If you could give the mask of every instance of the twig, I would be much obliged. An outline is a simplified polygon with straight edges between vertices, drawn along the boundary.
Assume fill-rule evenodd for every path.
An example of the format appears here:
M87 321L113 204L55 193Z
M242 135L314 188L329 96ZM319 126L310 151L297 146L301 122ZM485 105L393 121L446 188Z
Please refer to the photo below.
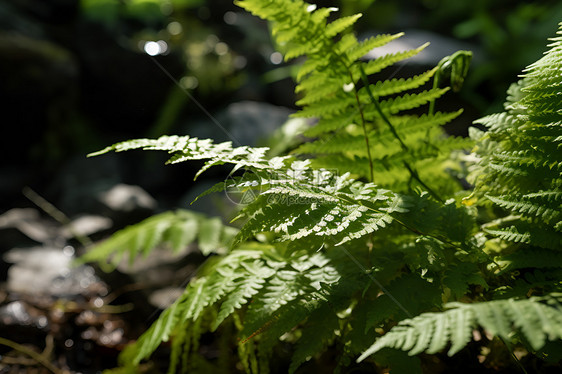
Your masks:
M64 372L56 367L50 362L43 355L36 352L20 344L6 338L0 337L0 345L8 346L13 349L30 357L50 371L55 374L64 374Z
M91 239L75 231L72 224L70 219L61 211L48 201L34 191L28 187L23 187L22 193L31 201L46 213L62 225L67 226L71 234L85 247L86 247L92 244Z

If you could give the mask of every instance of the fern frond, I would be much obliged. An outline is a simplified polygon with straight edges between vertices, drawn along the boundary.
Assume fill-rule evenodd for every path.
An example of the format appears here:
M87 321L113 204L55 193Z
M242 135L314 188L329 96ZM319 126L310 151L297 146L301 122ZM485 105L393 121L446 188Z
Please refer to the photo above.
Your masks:
M391 95L409 90L415 89L427 83L437 70L437 68L434 68L419 75L411 77L406 79L402 78L399 79L395 78L390 80L380 81L370 87L370 88L374 95L378 97ZM364 102L368 102L368 96L364 87L358 91L360 96Z
M128 345L119 358L121 365L138 365L142 359L149 357L158 347L164 341L168 341L174 329L183 318L183 306L191 304L195 304L199 302L199 297L204 294L202 293L204 282L200 281L190 282L188 288L191 292L186 292L161 314L157 320L143 334L133 345Z
M433 89L425 91L419 93L407 94L392 99L384 100L380 102L381 109L387 114L395 114L402 111L414 109L440 97L450 89L444 88L442 89ZM369 110L365 112L366 118L371 119L379 117L377 110Z
M83 262L98 262L107 271L113 270L128 253L130 264L139 255L146 256L161 244L168 244L174 252L178 252L197 240L198 245L203 254L207 255L213 252L219 252L223 249L228 248L238 230L232 227L223 225L220 218L208 218L201 214L185 210L176 210L155 215L137 224L128 227L117 232L110 238L88 250L78 261Z
M508 227L497 229L484 228L483 230L488 233L496 236L504 240L519 243L534 245L549 249L558 249L562 248L562 233L540 227L540 225L532 225L524 223L516 225L512 225Z
M366 62L364 66L365 73L368 75L372 75L378 73L384 69L395 64L396 63L412 57L418 54L430 44L427 43L415 49L401 52L397 52L392 54L388 54L373 60ZM359 76L359 70L353 70L354 76L356 75Z
M351 34L348 38L350 39L340 41L336 46L337 50L342 52L347 51L347 55L350 61L355 61L365 56L367 53L376 48L381 47L403 36L405 33L399 33L395 34L381 34L374 36L368 38L359 42Z
M187 323L190 328L199 321L206 309L216 304L219 300L223 300L219 313L222 320L228 317L235 310L240 308L249 302L249 298L257 292L263 286L267 279L274 275L274 270L266 265L262 256L272 249L268 246L248 246L234 250L215 263L211 262L202 271L203 275L198 279L191 281L182 295L175 303L164 311L157 320L133 345L129 346L120 358L125 362L130 362L137 364L151 355L161 343L166 341L175 333L177 328L184 328ZM242 288L236 288L237 282ZM216 328L217 324L210 327Z
M296 92L304 94L297 104L304 107L295 115L301 117L319 117L319 123L306 133L310 136L320 136L320 142L333 136L327 132L340 130L351 124L383 130L387 126L382 123L382 117L393 115L433 102L445 93L447 89L436 88L416 93L406 92L425 85L437 70L433 69L420 75L407 79L396 79L380 82L360 89L356 86L364 74L373 75L385 68L415 55L424 49L426 45L411 50L385 55L370 61L359 60L371 50L385 45L402 36L402 34L375 36L359 42L353 34L346 34L340 37L340 33L357 20L361 15L354 15L326 23L326 18L332 8L318 8L300 1L293 1L289 7L280 0L272 0L266 7L257 0L239 1L237 4L259 16L273 22L273 35L285 50L287 58L305 54L307 59L298 75ZM409 184L409 180L416 171L412 169L411 173L389 172L399 184ZM375 97L395 95L395 97L373 104L371 91ZM435 133L425 142L432 143L440 133ZM405 128L405 142L413 142ZM369 173L362 173L358 176L372 175L372 170L367 169ZM301 148L297 152L308 152L307 148ZM375 136L372 144L380 144ZM278 12L271 12L271 8L276 8ZM438 177L442 178L444 174L440 173ZM392 132L392 136L397 137L396 133ZM432 127L438 126L436 121Z
M383 189L377 189L375 185L357 183L355 188L351 189L353 180L348 179L348 175L327 179L334 180L334 185L318 186L312 185L310 180L303 180L298 184L292 184L268 189L246 208L241 213L249 218L237 237L237 241L243 241L260 232L271 231L280 234L280 239L292 241L312 235L317 236L330 236L341 243L361 237L386 226L393 221L392 214L408 212L408 198Z
M274 270L266 266L260 261L257 260L251 263L242 263L245 272L237 272L233 285L234 290L224 298L217 316L210 329L215 330L235 309L239 309L243 305L247 303L249 299L259 291L263 286L266 279L270 278L273 274Z
M343 31L352 26L362 15L360 14L356 14L354 15L340 18L328 24L325 31L325 35L329 38L331 38L339 34Z
M505 240L553 249L562 249L562 238L559 231L562 206L560 199L562 153L560 153L562 113L561 99L562 81L557 67L562 64L562 41L557 37L545 56L524 70L523 79L509 89L504 113L492 115L478 121L489 128L486 134L473 133L479 142L475 153L480 159L470 176L475 182L475 195L483 197L513 214L520 216L521 222L510 227L490 230L485 230Z
M450 268L446 270L444 279L443 280L443 284L451 290L451 295L458 299L465 295L468 289L469 285L479 285L485 288L489 288L477 264L470 262L466 262L451 266Z
M543 204L534 204L523 199L523 196L503 196L497 197L487 194L486 197L495 204L513 212L540 217L548 222L558 219L559 220L562 213L560 210L553 209Z
M544 345L546 340L553 340L562 339L562 308L560 294L543 297L537 297L521 300L512 299L491 301L471 304L450 303L445 306L451 309L438 313L424 313L412 319L403 320L378 340L358 358L358 362L386 347L408 351L410 355L415 355L423 352L436 353L442 350L449 344L448 356L452 356L464 347L470 340L472 336L472 330L479 325L493 335L508 341L512 339L511 333L514 328L518 330L534 350L538 350Z
M294 261L289 261L278 270L256 297L254 302L248 308L245 315L245 323L241 333L245 341L251 339L258 338L260 342L261 355L268 355L270 350L277 342L280 336L294 327L316 310L326 304L327 300L322 292L322 288L332 285L339 281L341 276L326 256L320 253L307 257L295 258Z
M283 161L288 157L277 157L270 159L266 157L267 147L260 148L243 146L233 148L231 142L215 143L209 139L200 139L187 136L163 136L157 139L139 139L126 141L117 143L102 150L88 155L89 156L95 156L107 153L111 151L119 152L139 149L148 150L166 151L174 155L166 162L172 164L192 160L208 160L205 165L196 175L197 176L210 167L216 165L233 164L235 169L244 168L261 170L278 169L284 166Z

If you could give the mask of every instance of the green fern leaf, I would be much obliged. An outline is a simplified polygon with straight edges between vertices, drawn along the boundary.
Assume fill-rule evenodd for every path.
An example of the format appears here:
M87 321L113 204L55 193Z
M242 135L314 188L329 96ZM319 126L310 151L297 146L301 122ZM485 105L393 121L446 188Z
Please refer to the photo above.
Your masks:
M237 278L233 283L234 291L228 294L221 305L219 312L211 327L211 330L215 330L232 312L248 302L249 298L256 294L263 286L266 280L274 274L274 270L268 267L264 266L262 262L257 260L251 263L242 263L242 267L247 271L237 273Z
M491 333L507 340L511 339L512 325L528 340L534 350L540 349L545 343L546 339L551 340L562 339L562 308L560 304L560 296L553 295L546 297L521 300L509 299L470 304L452 303L446 304L450 309L440 313L424 313L412 319L403 320L377 341L358 358L358 363L383 348L387 347L409 351L410 356L424 352L435 353L443 349L450 342L451 346L448 352L450 357L459 351L470 341L473 328L478 324Z
M393 35L387 34L382 34L371 37L368 38L359 42L353 40L346 45L340 42L337 46L340 51L346 51L349 60L354 61L363 57L369 52L374 49L385 45L403 36L405 33L398 33Z
M166 212L151 217L135 225L126 228L117 232L110 238L92 248L78 260L82 262L98 262L108 271L113 270L121 261L124 255L129 254L130 263L134 260L136 256L141 254L146 256L161 244L169 244L176 253L185 248L199 237L198 241L199 247L205 255L229 247L231 242L238 230L232 227L224 226L219 218L209 219L200 214L184 210L179 210L174 212ZM208 231L212 229L212 234Z
M524 70L523 79L509 89L504 113L489 116L477 121L488 127L488 133L472 132L478 143L475 154L479 159L470 178L476 182L475 196L483 197L513 214L520 216L520 221L509 227L484 230L507 241L523 243L550 249L560 249L562 245L562 238L557 231L560 226L562 206L559 200L561 182L560 165L562 161L560 150L560 126L562 115L559 94L562 84L556 67L562 64L562 39L554 38L550 50L539 60Z
M127 346L124 352L120 355L119 359L122 365L129 364L138 365L142 359L149 357L158 347L162 341L167 341L180 319L181 311L181 307L188 299L188 294L185 293L162 313L156 322L153 323L149 329L145 331L141 337L132 345ZM189 287L196 295L201 293L202 282L191 282Z
M353 25L362 15L360 14L356 14L354 15L340 18L328 24L325 31L325 35L330 38L335 36Z
M405 79L404 78L380 81L370 87L371 91L378 97L387 96L418 88L426 83L433 76L437 69L436 67L422 74ZM367 102L369 98L364 87L358 91L362 101Z
M270 159L265 156L269 148L263 147L259 148L255 148L244 146L232 148L232 142L226 142L215 144L212 140L208 139L201 140L197 138L192 138L188 136L163 136L157 139L139 139L126 141L115 144L95 153L92 153L88 156L95 156L107 153L111 151L119 152L138 149L165 151L174 155L166 162L172 164L182 162L189 160L208 160L205 165L196 175L196 177L213 165L233 164L236 169L245 167L247 168L261 170L269 170L283 167L283 161L288 157L277 157Z
M395 114L401 111L413 109L418 107L438 98L448 91L447 87L442 89L433 89L414 94L408 94L392 99L385 100L380 103L382 110L386 113ZM374 118L378 117L378 113L375 111L366 111L366 118Z
M445 286L451 289L451 294L458 299L464 296L468 289L469 285L479 285L485 288L489 287L475 263L462 263L449 268L445 273L445 277L443 281Z
M534 204L527 201L524 201L522 196L513 196L515 197L502 196L496 197L488 194L484 195L495 204L512 211L528 215L539 216L547 222L558 219L558 221L561 215L561 210L552 209L542 204Z
M426 48L430 44L425 44L415 49L392 54L388 54L379 58L370 61L365 64L364 69L366 74L370 75L375 74L392 65L396 63L416 55ZM359 76L359 71L353 70L354 75Z

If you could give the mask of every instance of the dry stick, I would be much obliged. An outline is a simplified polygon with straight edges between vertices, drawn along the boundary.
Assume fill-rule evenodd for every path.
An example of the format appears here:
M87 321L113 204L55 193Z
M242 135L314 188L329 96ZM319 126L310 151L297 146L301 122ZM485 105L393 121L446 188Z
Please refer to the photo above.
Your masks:
M56 367L50 362L42 355L20 344L6 338L0 337L0 345L7 346L19 352L27 355L42 365L51 372L55 374L63 374L64 372Z
M68 227L71 234L85 247L86 247L92 244L92 242L88 237L76 232L73 227L71 221L63 212L58 209L52 204L45 199L30 188L25 186L22 191L22 192L26 197L59 223Z

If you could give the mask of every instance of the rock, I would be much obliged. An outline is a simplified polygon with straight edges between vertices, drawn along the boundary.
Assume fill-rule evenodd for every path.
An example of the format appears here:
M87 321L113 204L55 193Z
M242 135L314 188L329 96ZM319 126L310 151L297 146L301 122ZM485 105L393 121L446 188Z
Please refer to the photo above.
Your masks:
M184 288L176 287L168 287L166 288L160 289L153 292L149 297L149 302L154 306L160 309L164 309L168 307L172 304L183 294Z
M98 193L97 200L103 207L100 213L114 222L116 228L120 228L137 223L145 219L154 214L157 204L156 200L143 189L141 187L123 184L117 184L106 190Z
M57 235L57 227L50 221L42 219L39 212L35 209L30 208L20 209L15 208L8 211L0 216L0 232L12 228L17 230L34 241L40 243L48 243L54 240ZM0 243L6 248L10 248L10 241L6 242L4 238Z
M76 238L77 236L86 237L112 227L112 223L111 219L101 216L91 215L84 215L74 219L68 225L62 226L53 220L44 219L40 215L39 211L31 208L23 209L12 209L0 216L0 232L2 232L2 240L0 240L0 247L8 248L19 247L26 243L25 236L36 243L41 243L45 245L53 245L58 243L62 243L69 239ZM10 234L10 229L19 231L19 236L12 232Z
M295 111L286 108L273 105L266 103L250 101L242 101L230 105L223 111L218 113L216 117L216 123L210 119L206 119L195 123L190 123L188 127L184 127L183 132L192 136L202 138L210 138L215 140L215 142L232 141L234 146L247 145L254 146L261 140L270 135L284 123L287 121L289 115Z
M99 196L105 192L109 191L114 186L122 182L123 176L122 170L125 168L123 158L114 154L101 157L87 158L83 155L70 159L59 171L47 191L47 196L53 196L58 195L58 198L52 200L53 204L59 209L69 216L74 216L86 212L90 214L97 214L106 215L108 211L107 207L99 200Z
M74 219L67 225L61 228L60 232L62 236L68 239L74 238L78 236L86 237L109 229L113 226L113 221L109 218L97 215L84 215Z
M286 122L290 114L294 112L290 109L259 102L245 101L232 104L227 107L226 114L229 121L231 136L239 141L243 145L255 145L265 137L269 136Z
M137 256L131 264L128 256L124 256L117 268L121 273L126 274L133 279L135 283L144 284L146 287L161 288L174 283L178 277L182 279L190 273L193 269L186 271L182 267L192 261L201 262L203 256L192 244L183 250L175 253L166 248L156 248L146 256Z
M48 319L43 315L32 315L27 304L21 301L14 301L0 307L0 322L5 325L13 325L34 326L38 328L45 328L48 324Z
M63 296L84 294L88 287L99 281L92 266L83 265L77 267L72 265L75 250L69 246L62 249L51 247L18 248L8 251L4 256L4 261L14 264L8 269L7 290L13 292L34 295L40 295Z
M99 200L114 211L132 213L136 210L147 210L152 211L157 207L157 202L145 191L141 187L122 184L118 184L107 191L99 194Z

